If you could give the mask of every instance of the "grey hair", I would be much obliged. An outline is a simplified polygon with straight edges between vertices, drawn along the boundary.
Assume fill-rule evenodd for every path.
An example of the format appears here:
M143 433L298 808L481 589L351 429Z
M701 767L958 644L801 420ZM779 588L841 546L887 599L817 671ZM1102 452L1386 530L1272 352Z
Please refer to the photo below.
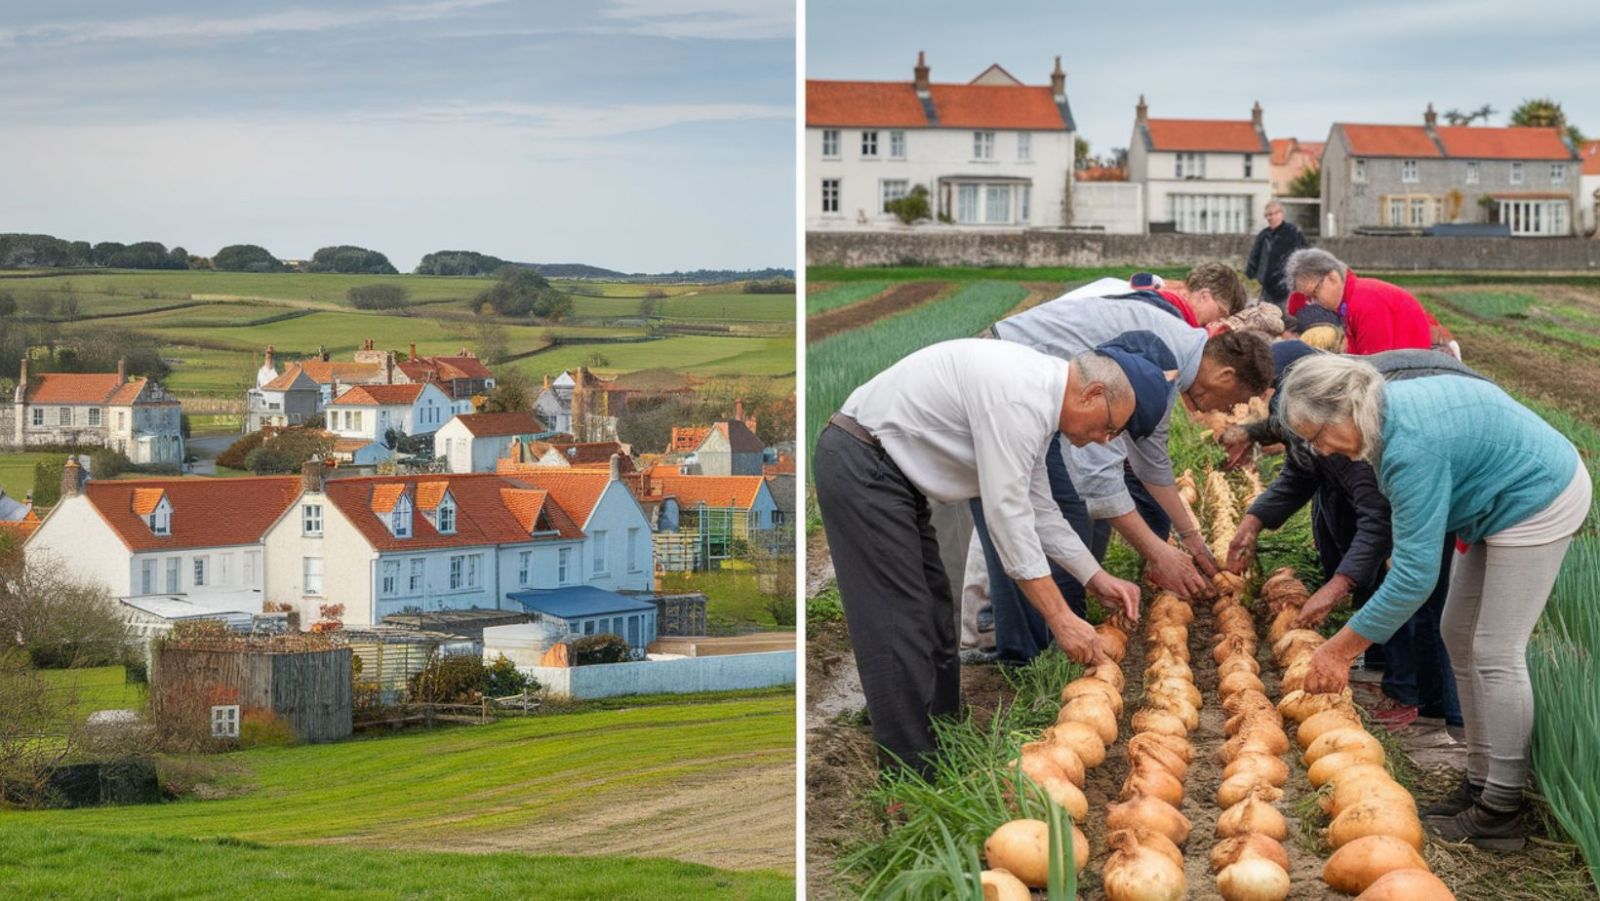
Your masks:
M1377 466L1382 449L1382 429L1385 380L1375 367L1360 359L1332 354L1317 354L1299 361L1288 370L1279 390L1278 413L1281 428L1293 433L1295 424L1323 427L1333 423L1352 422L1363 438L1358 458Z
M1080 388L1092 383L1098 383L1104 386L1105 394L1109 402L1116 403L1133 398L1133 389L1122 367L1112 357L1093 351L1088 351L1070 358L1070 365L1075 371L1081 384Z
M1285 211L1282 205L1278 200L1271 200L1263 207L1264 213L1270 212L1271 210L1276 209L1281 212Z
M1295 290L1295 286L1303 280L1324 278L1328 275L1336 272L1343 276L1348 270L1347 266L1327 251L1315 248L1305 248L1292 253L1284 265L1284 287L1291 291Z

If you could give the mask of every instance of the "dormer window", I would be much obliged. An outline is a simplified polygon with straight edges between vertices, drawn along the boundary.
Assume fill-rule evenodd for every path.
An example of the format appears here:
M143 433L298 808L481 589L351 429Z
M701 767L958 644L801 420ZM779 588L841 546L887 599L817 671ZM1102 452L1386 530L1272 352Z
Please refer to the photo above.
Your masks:
M170 535L171 523L171 510L164 500L157 509L150 514L149 522L153 534L163 536Z
M140 488L134 490L132 501L132 511L144 521L153 535L165 537L171 534L172 507L164 491L158 488Z
M391 531L396 537L403 538L411 537L411 529L412 507L409 497L402 494L396 501L390 516L390 525Z
M456 530L456 510L454 502L450 496L446 495L439 505L436 516L437 522L437 531L441 534L453 534Z

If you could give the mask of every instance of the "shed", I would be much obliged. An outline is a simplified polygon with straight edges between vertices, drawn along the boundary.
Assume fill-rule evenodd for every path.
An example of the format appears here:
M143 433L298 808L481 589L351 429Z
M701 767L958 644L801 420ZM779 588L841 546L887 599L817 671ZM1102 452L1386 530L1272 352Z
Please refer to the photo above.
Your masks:
M247 723L253 711L270 711L286 722L300 739L309 742L335 741L351 735L353 714L351 649L343 646L313 646L297 635L277 639L213 638L159 641L151 648L150 704L157 721L211 715L211 705L237 705Z
M508 593L507 598L519 604L533 616L532 622L547 624L552 632L572 637L609 633L623 637L637 656L643 656L645 648L657 638L657 607L652 601L624 595L586 585L555 589L528 589Z

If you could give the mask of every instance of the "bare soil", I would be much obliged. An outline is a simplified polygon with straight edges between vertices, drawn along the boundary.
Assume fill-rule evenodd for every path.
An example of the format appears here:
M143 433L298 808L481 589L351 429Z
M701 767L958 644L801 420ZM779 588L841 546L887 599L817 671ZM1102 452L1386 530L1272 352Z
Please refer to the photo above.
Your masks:
M927 302L951 287L948 283L930 282L917 282L896 285L869 299L836 309L822 312L806 318L807 344L814 343L836 334L855 329Z

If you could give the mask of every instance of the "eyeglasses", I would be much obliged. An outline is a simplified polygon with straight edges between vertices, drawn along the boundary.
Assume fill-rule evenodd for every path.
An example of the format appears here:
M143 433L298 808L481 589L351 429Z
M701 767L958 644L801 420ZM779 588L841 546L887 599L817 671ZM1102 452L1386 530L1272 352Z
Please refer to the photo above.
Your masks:
M1104 393L1102 395L1105 402L1107 415L1106 432L1108 441L1113 439L1122 433L1122 429L1114 426L1114 418L1108 394Z
M1317 279L1310 287L1299 289L1301 293L1310 298L1314 297L1316 293L1331 273L1326 273Z

